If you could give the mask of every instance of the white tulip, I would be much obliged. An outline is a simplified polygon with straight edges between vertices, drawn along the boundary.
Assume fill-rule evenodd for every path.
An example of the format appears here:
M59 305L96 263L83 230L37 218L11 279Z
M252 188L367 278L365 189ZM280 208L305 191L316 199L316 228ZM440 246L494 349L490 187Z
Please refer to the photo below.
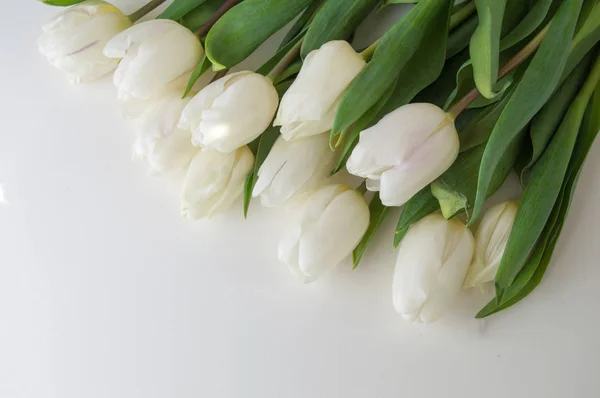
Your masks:
M349 173L368 179L367 186L369 190L379 190L382 203L387 206L401 206L418 192L436 179L450 167L457 157L459 150L459 138L453 121L443 110L432 104L416 103L403 106L388 114L375 125L361 132L359 141L346 164Z
M139 23L120 33L107 43L104 49L104 54L108 57L122 60L114 73L114 83L118 89L118 99L122 103L124 116L129 117L138 116L140 112L148 102L162 95L171 88L170 84L175 82L198 64L204 53L202 46L199 40L190 30L171 20L160 19Z
M56 67L65 72L73 83L87 82L98 78L114 70L118 64L118 60L107 58L102 52L106 43L117 34L131 26L132 22L118 8L104 1L84 1L61 12L41 28L44 32L38 42L39 51Z
M309 192L320 184L329 174L334 158L334 153L330 149L328 143L329 138L327 134L319 135L293 141L287 141L280 136L275 143L258 172L258 178L252 194L254 198L260 195L262 205L269 207L282 205L293 198Z
M191 219L209 218L218 212L226 210L242 193L245 180L254 163L254 156L248 147L243 147L231 153L223 153L206 148L199 151L191 161L184 183L181 204L182 216Z
M494 206L487 211L480 224L475 234L475 255L466 277L464 284L465 289L489 282L493 281L501 262L518 210L518 204L513 201L508 201Z
M367 62L345 41L330 41L317 50L310 52L305 60L297 78L282 98L274 125L281 126L281 134L286 140L290 140L322 133L331 130L337 108L343 93L352 81L360 72Z
M301 209L300 219L284 237L280 242L278 252L279 261L288 266L301 283L308 283L315 281L327 271L333 268L350 255L365 233L369 224L369 209L361 194L343 185L329 185L319 189L308 198Z
M182 110L190 99L181 99L181 91L174 91L164 97L142 115L137 121L137 138L133 147L134 158L146 159L154 172L159 173L180 169L189 163L198 150L191 142L191 132L177 127Z
M433 214L422 219L410 228L400 245L393 280L393 301L395 309L405 320L429 323L440 318L445 311L452 303L458 295L473 255L474 247L474 239L469 229L462 223L455 219L449 221L439 214Z
M278 106L278 95L271 81L262 75L248 71L243 71L228 75L210 84L198 93L183 111L180 122L181 127L192 131L194 145L212 148L221 152L230 152L249 143L259 136L269 126Z

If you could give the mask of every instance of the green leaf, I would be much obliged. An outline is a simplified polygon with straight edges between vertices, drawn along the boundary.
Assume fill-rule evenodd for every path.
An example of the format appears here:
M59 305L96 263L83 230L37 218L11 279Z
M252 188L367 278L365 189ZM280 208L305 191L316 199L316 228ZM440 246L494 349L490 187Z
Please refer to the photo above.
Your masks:
M417 3L421 0L384 0L381 6L381 8L382 8L389 5L396 4L412 4Z
M431 24L435 21L439 21L440 16L447 16L452 2L448 0L423 0L414 7L382 37L371 61L352 82L342 98L337 111L332 132L333 137L349 127L374 105L379 101L391 84L397 80L403 69L422 44ZM406 81L402 81L402 84L410 82L413 76L406 76ZM443 22L446 27L448 22Z
M480 93L485 97L489 99L494 98L497 94L495 87L497 80L499 65L500 38L502 27L502 23L507 0L475 0L479 21L479 25L473 34L469 45L473 70L473 75L475 83Z
M476 15L473 15L465 21L452 30L448 38L447 50L446 59L450 58L457 54L463 50L469 45L470 39L478 24L478 19Z
M561 81L567 78L567 77L583 58L594 46L600 39L600 3L597 3L585 21L585 22L573 39L570 53L562 76Z
M380 0L325 0L325 2L316 14L313 21L310 25L301 49L301 55L303 59L312 51L320 48L323 44L332 40L346 40L355 31L358 26L375 7Z
M511 47L518 43L522 40L526 38L536 30L545 19L551 7L553 0L537 0L525 16L507 35L503 37L500 43L500 49L501 51Z
M290 51L300 40L302 40L306 32L306 28L305 30L301 31L298 35L287 44L276 52L274 56L262 65L256 72L265 76L267 76L277 65Z
M469 203L467 197L450 187L441 180L437 180L430 184L432 193L439 202L442 215L448 220L461 210L466 209Z
M353 270L357 267L365 251L369 245L376 232L382 224L388 214L389 214L390 208L383 205L377 192L374 196L369 206L370 216L370 222L367 231L353 252Z
M429 186L427 186L410 199L403 207L403 209L397 224L394 239L394 248L396 248L404 237L412 224L416 223L417 221L439 209L438 201L436 199L432 194Z
M589 106L583 126L578 138L568 170L568 175L545 229L532 254L512 285L507 289L502 302L498 303L496 299L492 300L477 314L476 318L483 318L505 309L519 302L538 286L549 264L556 243L559 237L568 212L579 174L591 147L600 129L600 84L596 89L592 102Z
M531 141L532 152L527 162L520 172L520 177L522 184L525 184L529 172L531 168L539 158L563 119L570 105L577 95L586 78L592 60L589 56L586 62L581 62L578 66L569 76L556 91L550 99L542 108L538 114L532 120L529 133Z
M301 69L303 63L301 59L299 57L297 60L293 62L279 75L277 77L274 81L275 84L279 84L287 79L292 77L298 74Z
M303 12L290 29L286 34L279 47L278 50L282 49L284 47L300 34L303 31L308 28L308 26L312 21L312 19L317 10L322 6L323 0L314 0Z
M562 123L546 149L531 171L531 178L522 197L519 209L499 268L495 280L497 297L501 301L506 289L512 284L526 262L541 234L557 201L575 145L587 105L600 77L600 59L598 59L584 86L570 107Z
M258 178L258 171L266 158L280 133L280 127L275 127L271 126L250 144L249 145L255 156L255 161L254 166L246 178L244 186L243 197L243 208L244 218L247 218L247 214L252 196L252 192Z
M531 61L523 77L515 89L514 93L504 109L493 131L486 147L479 173L477 196L474 207L471 223L477 219L490 187L494 175L506 151L533 117L541 108L551 95L558 84L566 63L572 39L573 33L581 5L581 0L571 0L563 3L553 18L546 35Z
M207 21L211 18L220 7L223 3L224 0L206 0L204 2L189 12L179 19L179 23L187 28L192 31L196 31L198 29Z
M191 74L189 79L184 93L182 97L186 97L189 94L197 80L210 68L211 64L205 54L201 60L199 64L195 67Z
M85 0L37 0L44 4L54 6L60 6L62 7L69 6L80 3Z
M313 0L246 0L231 9L216 22L206 37L205 48L206 54L213 64L213 69L218 70L233 67L242 61L262 44L269 37L284 26L311 4Z
M178 21L188 13L208 0L174 0L156 19L168 19Z

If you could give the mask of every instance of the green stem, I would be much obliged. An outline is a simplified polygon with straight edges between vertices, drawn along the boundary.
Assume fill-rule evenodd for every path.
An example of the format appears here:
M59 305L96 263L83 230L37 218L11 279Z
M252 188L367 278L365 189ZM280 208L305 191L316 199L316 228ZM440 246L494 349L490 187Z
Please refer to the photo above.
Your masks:
M506 76L521 65L526 60L537 50L546 35L550 25L549 22L533 39L516 54L499 70L498 79L499 80ZM450 108L447 113L451 117L455 119L476 99L478 98L480 94L477 88L474 88Z
M132 23L134 23L146 15L151 12L167 0L152 0L128 16Z
M471 1L459 9L451 15L450 24L450 29L452 29L459 25L463 21L471 15L476 9L475 2Z
M299 56L301 48L303 41L302 37L289 51L275 66L268 74L266 77L272 81L275 81L280 74L284 72L291 63Z
M379 43L379 39L373 43L368 47L360 53L360 54L364 60L368 62L372 57Z
M214 24L228 11L240 2L242 0L226 0L209 19L198 28L195 33L200 39L206 36Z

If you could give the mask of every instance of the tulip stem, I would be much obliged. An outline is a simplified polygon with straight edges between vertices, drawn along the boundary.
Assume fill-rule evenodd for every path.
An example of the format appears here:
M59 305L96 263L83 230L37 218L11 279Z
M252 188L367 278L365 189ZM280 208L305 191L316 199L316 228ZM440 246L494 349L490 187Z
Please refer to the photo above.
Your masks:
M457 26L472 14L476 9L474 1L470 1L470 2L460 8L454 13L451 15L450 22L450 29L454 29Z
M281 75L294 60L299 56L301 48L303 41L303 37L293 46L273 68L266 77L272 81L275 81L279 75Z
M132 23L134 23L146 15L151 12L167 0L152 0L128 16Z
M368 62L372 57L379 43L379 39L378 39L359 54L364 60Z
M202 38L206 36L214 24L228 11L240 2L242 0L226 0L209 19L200 26L194 33L200 38Z
M550 23L548 23L536 36L503 66L499 71L498 76L498 81L516 69L536 51L539 47L547 33ZM455 119L476 99L481 95L477 88L474 88L450 108L447 113L451 118Z

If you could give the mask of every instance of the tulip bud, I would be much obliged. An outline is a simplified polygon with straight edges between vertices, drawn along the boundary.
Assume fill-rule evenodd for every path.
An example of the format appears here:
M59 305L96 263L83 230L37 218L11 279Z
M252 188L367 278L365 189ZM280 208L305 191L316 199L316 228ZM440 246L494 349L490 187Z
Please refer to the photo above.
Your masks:
M131 26L132 22L119 9L104 1L85 1L79 4L64 10L43 26L43 33L38 42L39 51L57 68L65 72L73 83L87 82L98 78L114 70L118 64L118 60L112 59L103 55L103 49L106 43L117 34Z
M154 172L159 173L180 169L189 163L198 150L191 142L191 132L177 127L180 115L189 99L181 99L181 91L174 91L157 102L138 119L137 128L137 139L133 147L134 158L146 159Z
M276 111L278 103L278 95L271 81L262 75L248 71L243 71L228 75L210 84L198 93L185 108L180 119L180 126L193 132L193 142L195 146L209 147L221 152L230 152L249 143L262 134L269 125Z
M182 216L191 219L210 218L216 213L227 209L242 193L245 180L254 163L254 157L249 148L245 146L230 153L223 153L206 148L199 151L191 161L184 183L181 204Z
M330 41L321 46L319 50L314 50L308 54L296 79L283 97L274 124L276 126L281 126L281 134L287 140L291 140L318 134L328 131L332 128L337 108L343 93L351 82L360 72L367 62L345 41Z
M443 174L454 163L459 151L459 139L453 121L443 110L432 104L416 103L403 106L388 114L375 125L361 132L359 141L346 164L349 173L368 179L367 186L369 190L379 190L382 203L387 206L401 206L423 188Z
M113 81L118 90L118 98L124 108L124 116L129 117L139 116L139 111L144 106L137 106L136 102L145 103L161 96L169 89L169 85L186 73L192 70L200 61L204 53L202 46L198 38L191 31L174 21L163 19L145 21L135 25L116 36L108 42L104 49L104 56L121 60L115 72ZM128 112L131 107L134 111Z
M434 214L421 219L410 228L399 247L393 282L393 301L395 309L405 320L429 323L439 319L459 293L468 268L473 256L474 246L473 236L467 227L457 219L449 220L438 214Z
M475 255L464 282L464 287L469 288L489 282L493 281L501 262L518 210L518 204L514 201L509 201L495 205L489 209L483 217L475 235Z
M310 195L302 207L299 220L283 238L280 242L278 252L279 261L288 266L301 283L309 283L315 281L327 271L333 268L348 256L360 241L369 226L369 209L361 194L343 185L329 185L319 189Z
M269 207L282 205L292 198L309 192L320 184L329 174L334 158L334 153L329 149L327 133L293 141L287 141L281 137L278 138L258 172L258 178L252 194L254 198L260 195L262 205Z

